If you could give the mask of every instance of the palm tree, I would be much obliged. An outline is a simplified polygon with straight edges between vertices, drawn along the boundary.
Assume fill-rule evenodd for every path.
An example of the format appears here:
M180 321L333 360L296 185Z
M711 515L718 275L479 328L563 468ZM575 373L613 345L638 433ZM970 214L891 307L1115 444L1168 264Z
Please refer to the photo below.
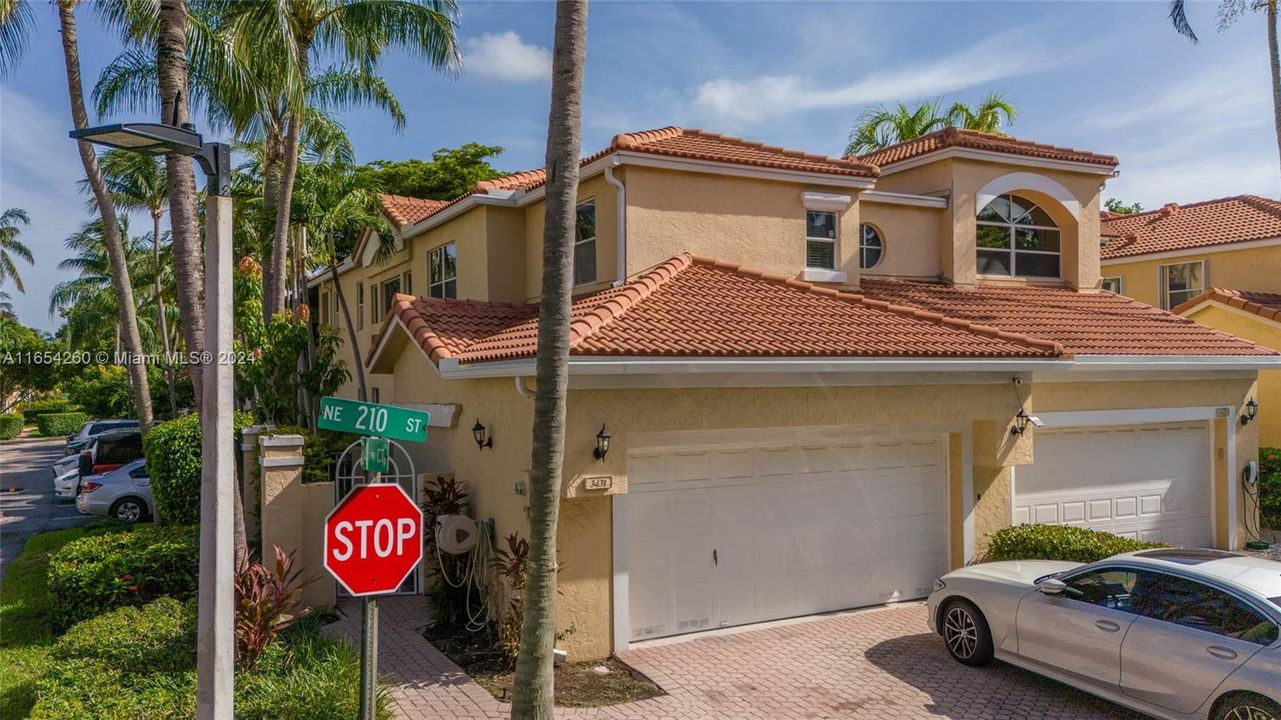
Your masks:
M1271 78L1271 85L1274 115L1274 125L1279 155L1281 155L1281 52L1278 45L1278 0L1249 0L1248 7L1253 10L1264 10L1267 24L1267 38ZM1186 17L1186 0L1171 0L1168 16L1175 30L1195 44L1200 41ZM1247 0L1221 0L1218 13L1218 29L1221 31L1235 22L1247 10Z
M160 269L161 241L161 220L168 205L167 171L154 156L115 150L99 156L104 179L116 206L128 210L144 210L152 218L152 251L154 268ZM168 361L171 351L164 298L161 285L162 273L153 271L152 296L155 302L157 329L162 351L166 357L165 374L169 395L171 417L177 417L174 368Z
M26 292L13 257L15 256L29 264L33 264L33 256L29 248L18 239L21 232L19 225L28 225L30 221L28 214L22 208L10 208L0 215L0 283L7 279L11 279L18 292Z
M87 179L100 212L103 228L103 236L111 269L111 280L118 301L123 344L127 352L136 359L144 357L130 277L115 208L99 167L97 157L91 145L83 141L77 141L78 149ZM78 0L58 0L58 11L67 81L74 127L80 130L88 126L81 79L75 13ZM153 421L150 395L145 366L142 362L131 362L127 366L140 425L145 434Z
M74 277L56 284L50 292L49 316L61 313L68 320L68 336L87 345L92 339L102 337L105 328L111 328L118 347L123 337L120 321L121 311L112 285L113 273L101 220L90 220L66 239L63 245L74 254L59 262L59 269L75 273ZM123 218L118 229L131 279L141 297L150 285L154 269L144 243L146 239L130 235L128 220ZM139 332L145 339L154 335L155 325L140 324ZM78 321L72 326L71 317Z
M940 106L938 100L924 103L912 109L899 101L892 109L882 104L876 104L862 113L850 134L845 154L850 156L863 154L924 135L946 126L949 119L940 112Z
M1014 124L1017 112L1007 99L996 93L990 93L976 107L957 102L949 108L946 119L949 126L992 134L1001 134L1002 126Z
M515 676L511 717L515 720L540 720L553 718L554 686L553 663L557 560L556 543L563 460L570 339L572 273L581 137L581 104L586 47L587 0L564 0L556 5L551 97L545 165L547 174L543 242L543 264L536 359L537 388L535 395L530 478L528 574L523 596L524 613Z
M35 16L30 5L23 0L0 0L0 79L6 78L13 70L25 51L36 24Z
M234 36L238 52L244 57L268 57L293 69L291 76L300 80L304 89L311 84L311 52L341 53L351 66L368 71L374 67L385 50L400 46L441 70L455 67L459 58L454 32L455 0L284 0L277 2L241 3L235 6ZM264 275L269 287L264 298L264 311L269 315L284 306L287 240L294 182L298 163L305 92L279 94L283 137L278 177L266 174L267 183L279 183L274 205L275 216L270 257Z

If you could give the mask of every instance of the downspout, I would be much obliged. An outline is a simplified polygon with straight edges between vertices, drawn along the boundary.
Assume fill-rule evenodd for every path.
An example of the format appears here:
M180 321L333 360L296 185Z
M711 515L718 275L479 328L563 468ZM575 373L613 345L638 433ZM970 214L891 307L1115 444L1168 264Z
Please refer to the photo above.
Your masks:
M616 188L616 213L617 261L616 278L613 284L616 287L622 285L626 280L626 188L622 181L614 177L613 168L623 163L616 155L612 160L612 164L607 166L604 171L604 179L611 185Z
M516 392L524 398L530 400L534 399L534 393L525 386L524 377L518 375L514 377Z

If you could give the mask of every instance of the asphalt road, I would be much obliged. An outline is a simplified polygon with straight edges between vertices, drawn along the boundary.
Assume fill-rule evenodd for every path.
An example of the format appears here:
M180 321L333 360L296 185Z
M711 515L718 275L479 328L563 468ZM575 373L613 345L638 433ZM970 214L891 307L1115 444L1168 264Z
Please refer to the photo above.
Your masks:
M63 456L64 439L18 439L0 443L0 578L10 562L18 556L27 539L36 533L84 524L90 518L79 514L73 503L54 501L52 463Z

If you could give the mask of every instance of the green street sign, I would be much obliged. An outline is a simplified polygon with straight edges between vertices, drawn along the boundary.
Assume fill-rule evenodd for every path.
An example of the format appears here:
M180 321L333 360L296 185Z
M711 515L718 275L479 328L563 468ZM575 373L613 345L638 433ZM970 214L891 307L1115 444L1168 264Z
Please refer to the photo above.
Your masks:
M388 466L389 441L385 438L379 437L367 437L362 440L362 468L366 471L372 473L386 473Z
M316 426L325 429L412 442L425 442L430 415L426 412L393 406L349 400L332 397L321 397L320 416Z

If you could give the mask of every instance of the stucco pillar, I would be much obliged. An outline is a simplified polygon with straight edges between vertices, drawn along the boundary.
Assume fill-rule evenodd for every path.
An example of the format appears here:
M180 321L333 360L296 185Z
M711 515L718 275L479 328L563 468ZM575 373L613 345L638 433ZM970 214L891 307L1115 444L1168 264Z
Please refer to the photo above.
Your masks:
M265 428L260 426L251 426L242 429L240 450L241 454L240 472L245 531L248 544L252 547L262 548L262 542L260 521L262 496L259 490L260 467L258 461L258 441Z
M1013 419L977 419L971 424L973 495L974 535L976 557L981 557L986 552L989 536L996 531L1011 526L1013 515L1011 476L1009 471L1012 466L1033 464L1035 429L1030 426L1021 434L1012 433Z
M335 583L323 566L322 542L324 518L333 505L333 483L302 483L304 459L302 454L303 438L298 435L275 435L259 437L259 460L261 483L261 519L262 549L264 560L269 562L274 556L274 548L278 547L285 552L294 554L295 566L304 580L312 580L302 591L302 604L309 607L331 606L335 598Z

